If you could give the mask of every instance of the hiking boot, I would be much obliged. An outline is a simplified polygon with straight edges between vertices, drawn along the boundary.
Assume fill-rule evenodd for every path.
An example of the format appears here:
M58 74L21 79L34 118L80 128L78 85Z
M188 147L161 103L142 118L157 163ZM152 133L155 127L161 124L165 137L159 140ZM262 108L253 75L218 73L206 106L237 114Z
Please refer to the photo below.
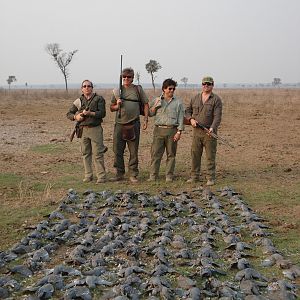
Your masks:
M84 183L87 183L92 181L94 179L91 177L85 177L83 180Z
M215 185L215 181L213 179L209 179L209 181L208 179L206 184L207 186L211 186Z
M149 182L153 182L157 180L157 177L152 175L150 175L150 177L146 180Z
M200 181L199 178L192 177L190 178L185 182L190 183L195 183Z
M122 174L117 174L113 179L112 177L110 181L115 182L116 181L120 181L124 180L124 175Z
M106 178L99 178L98 180L97 178L96 184L105 183L106 182Z
M166 176L166 182L168 183L169 182L173 182L173 177L171 176Z
M136 176L130 176L129 179L131 183L138 183L138 178L137 180Z

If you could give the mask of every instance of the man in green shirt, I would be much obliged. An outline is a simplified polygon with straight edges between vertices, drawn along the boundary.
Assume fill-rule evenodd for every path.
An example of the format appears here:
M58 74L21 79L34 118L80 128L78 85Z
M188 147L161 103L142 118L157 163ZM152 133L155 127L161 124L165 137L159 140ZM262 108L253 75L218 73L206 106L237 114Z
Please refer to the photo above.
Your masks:
M164 80L162 87L162 95L156 98L151 102L149 114L150 117L154 116L154 125L153 140L151 150L151 158L150 177L147 181L154 181L158 179L161 160L165 150L167 155L166 166L166 182L172 182L173 180L175 165L175 160L177 148L177 143L180 139L182 130L184 129L183 121L184 117L184 108L181 100L173 95L178 83L171 78Z
M97 179L97 183L102 183L106 181L106 174L104 162L104 154L107 150L107 147L103 143L103 130L101 124L106 114L105 99L101 96L93 92L93 86L92 82L88 80L83 80L81 87L82 93L81 97L76 99L73 103L67 114L67 116L70 120L79 122L79 126L82 132L81 141L81 150L85 173L84 182L89 182L93 180L92 161L93 159L96 171Z
M114 133L113 140L113 150L115 155L114 166L116 169L116 175L115 180L119 181L124 179L125 170L124 155L124 151L127 144L130 155L128 165L129 178L132 183L137 183L138 181L137 177L139 172L138 167L138 151L140 136L140 102L144 107L145 113L143 126L141 127L145 130L148 124L148 116L149 110L148 99L143 89L140 85L133 85L134 71L132 68L126 68L122 70L123 83L120 96L120 90L116 89L113 92L110 109L116 112Z
M210 132L217 133L217 130L221 122L222 112L222 102L220 97L213 93L214 82L213 77L207 76L202 79L202 92L193 97L186 108L185 115L186 119L189 121L193 128L193 137L191 151L192 162L191 173L191 177L187 181L191 183L199 181L200 177L201 157L202 157L203 149L205 149L207 161L207 185L210 186L215 184L215 164L217 145L217 140L212 137L196 125L199 124L204 125Z

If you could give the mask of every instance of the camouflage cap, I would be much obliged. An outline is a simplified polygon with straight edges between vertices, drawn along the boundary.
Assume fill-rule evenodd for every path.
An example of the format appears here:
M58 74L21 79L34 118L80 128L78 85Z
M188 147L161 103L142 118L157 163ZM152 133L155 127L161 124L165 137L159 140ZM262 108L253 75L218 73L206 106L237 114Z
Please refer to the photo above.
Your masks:
M204 78L203 76L202 83L207 83L205 82L212 83L213 85L214 81L213 78L209 76L205 76Z

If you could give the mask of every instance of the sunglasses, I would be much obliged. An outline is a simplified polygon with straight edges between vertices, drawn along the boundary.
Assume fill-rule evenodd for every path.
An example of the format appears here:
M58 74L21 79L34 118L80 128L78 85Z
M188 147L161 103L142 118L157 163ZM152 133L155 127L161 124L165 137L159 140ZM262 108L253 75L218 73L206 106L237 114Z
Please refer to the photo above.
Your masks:
M93 86L89 85L83 85L82 88L91 88Z
M204 82L203 84L202 82L202 86L206 86L204 85L208 86L212 86L212 83L208 82Z
M122 76L124 79L127 78L131 79L133 77L129 75L124 75Z
M170 88L169 86L168 90L170 91L174 90L175 91L176 90L175 86L174 88Z

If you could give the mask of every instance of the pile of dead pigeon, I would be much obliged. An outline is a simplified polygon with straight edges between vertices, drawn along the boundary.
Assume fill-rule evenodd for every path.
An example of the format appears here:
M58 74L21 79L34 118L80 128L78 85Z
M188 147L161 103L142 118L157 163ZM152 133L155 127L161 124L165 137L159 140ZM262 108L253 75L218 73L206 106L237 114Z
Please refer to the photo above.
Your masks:
M118 300L133 299L275 299L297 299L300 267L284 257L272 242L272 233L267 223L250 208L238 193L231 188L226 187L214 194L210 189L202 189L174 194L168 191L162 191L157 195L150 195L144 192L124 191L105 191L95 192L89 189L80 196L75 190L70 189L57 209L50 214L19 242L8 251L0 252L0 299L114 299Z

